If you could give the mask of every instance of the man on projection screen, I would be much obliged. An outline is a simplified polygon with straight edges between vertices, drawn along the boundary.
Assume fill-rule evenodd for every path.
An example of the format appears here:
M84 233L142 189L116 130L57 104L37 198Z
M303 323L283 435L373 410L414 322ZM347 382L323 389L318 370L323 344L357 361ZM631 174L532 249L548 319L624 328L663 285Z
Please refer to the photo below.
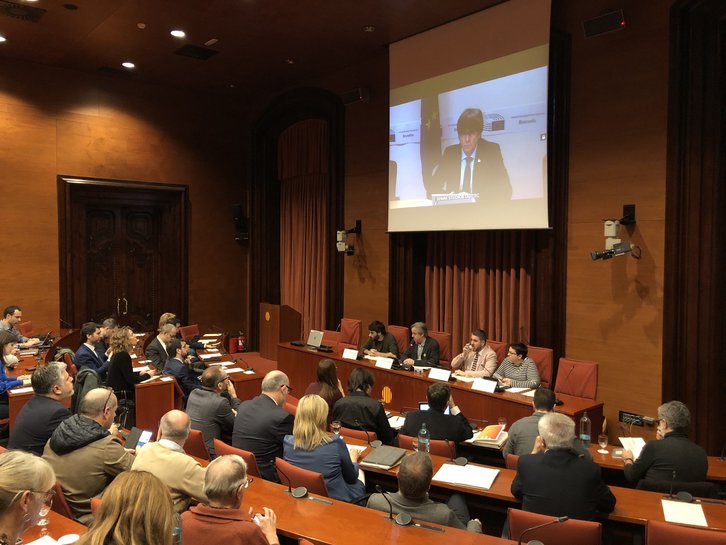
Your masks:
M470 193L479 195L478 202L498 202L510 200L512 192L508 174L504 165L499 145L480 138L484 128L483 112L477 108L468 108L462 112L457 123L459 143L446 148L434 176L437 185L442 193Z

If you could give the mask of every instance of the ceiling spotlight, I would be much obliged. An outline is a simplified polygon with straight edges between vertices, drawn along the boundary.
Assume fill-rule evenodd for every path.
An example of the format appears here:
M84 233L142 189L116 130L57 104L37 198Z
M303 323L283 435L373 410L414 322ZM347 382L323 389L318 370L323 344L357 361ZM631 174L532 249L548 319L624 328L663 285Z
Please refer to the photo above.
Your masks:
M371 25L367 25L363 27L362 28L363 32L370 33L376 32L375 31L375 26Z
M0 43L5 42L7 40L4 36L0 35Z
M137 26L138 29L142 30L146 28L146 23L142 22L138 22L136 26Z
M127 69L133 69L136 67L134 63L132 62L127 61L122 63L122 66Z
M284 62L289 65L291 65L295 64L295 60L291 58L286 58Z
M183 30L175 29L176 30L173 30L169 33L174 37L179 38L183 38L187 35L186 34Z
M218 43L219 40L215 38L212 38L204 43L205 46L210 47L215 44Z

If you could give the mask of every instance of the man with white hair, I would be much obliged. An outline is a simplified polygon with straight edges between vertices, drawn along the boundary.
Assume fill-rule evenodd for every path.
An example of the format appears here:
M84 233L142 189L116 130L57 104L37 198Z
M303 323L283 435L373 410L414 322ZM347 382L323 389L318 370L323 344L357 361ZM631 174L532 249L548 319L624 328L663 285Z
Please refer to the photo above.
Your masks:
M199 505L182 514L182 533L186 543L224 543L228 545L280 545L276 532L276 516L273 510L265 507L263 514L257 514L254 520L248 512L241 508L244 492L252 481L247 475L247 468L244 459L236 455L226 455L217 458L208 465L204 483L204 491L208 498L207 505Z
M575 435L575 425L572 419L559 413L548 413L541 417L538 424L539 436L535 442L542 452L520 456L518 461L517 472L511 486L511 491L514 496L522 501L522 510L557 517L564 516L584 520L596 520L598 513L611 513L615 507L616 499L602 479L600 467L572 448Z
M207 498L203 489L206 470L198 461L185 453L183 447L189 435L191 422L187 414L179 410L172 410L163 415L160 422L157 441L148 443L137 450L136 457L132 467L133 470L147 471L159 477L168 487L177 513L181 513L187 509L192 499L201 502L206 502Z
M405 352L401 357L405 365L411 365L429 367L439 367L440 351L439 343L434 339L428 336L428 329L425 323L421 322L415 322L411 327L412 340L409 346Z

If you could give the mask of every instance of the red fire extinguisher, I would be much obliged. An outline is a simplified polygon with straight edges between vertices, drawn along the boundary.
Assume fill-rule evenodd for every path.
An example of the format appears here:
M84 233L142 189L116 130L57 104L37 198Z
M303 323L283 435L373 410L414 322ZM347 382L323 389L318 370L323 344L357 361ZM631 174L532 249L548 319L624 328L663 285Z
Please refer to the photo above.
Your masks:
M238 336L237 339L237 352L242 352L246 351L246 338L244 333L240 331Z

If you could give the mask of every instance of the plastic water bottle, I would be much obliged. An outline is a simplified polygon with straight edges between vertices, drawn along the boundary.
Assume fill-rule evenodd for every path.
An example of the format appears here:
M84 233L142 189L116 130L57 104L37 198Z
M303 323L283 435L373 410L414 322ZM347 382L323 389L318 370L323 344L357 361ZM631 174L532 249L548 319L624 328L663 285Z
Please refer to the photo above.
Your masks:
M182 545L182 537L181 518L179 514L174 514L174 527L172 531L172 545Z
M417 451L422 452L429 453L430 447L430 435L428 431L425 423L423 423L419 432L418 433L418 444Z
M589 448L591 441L591 420L588 418L586 410L580 420L579 429L579 437L581 442L585 448Z

